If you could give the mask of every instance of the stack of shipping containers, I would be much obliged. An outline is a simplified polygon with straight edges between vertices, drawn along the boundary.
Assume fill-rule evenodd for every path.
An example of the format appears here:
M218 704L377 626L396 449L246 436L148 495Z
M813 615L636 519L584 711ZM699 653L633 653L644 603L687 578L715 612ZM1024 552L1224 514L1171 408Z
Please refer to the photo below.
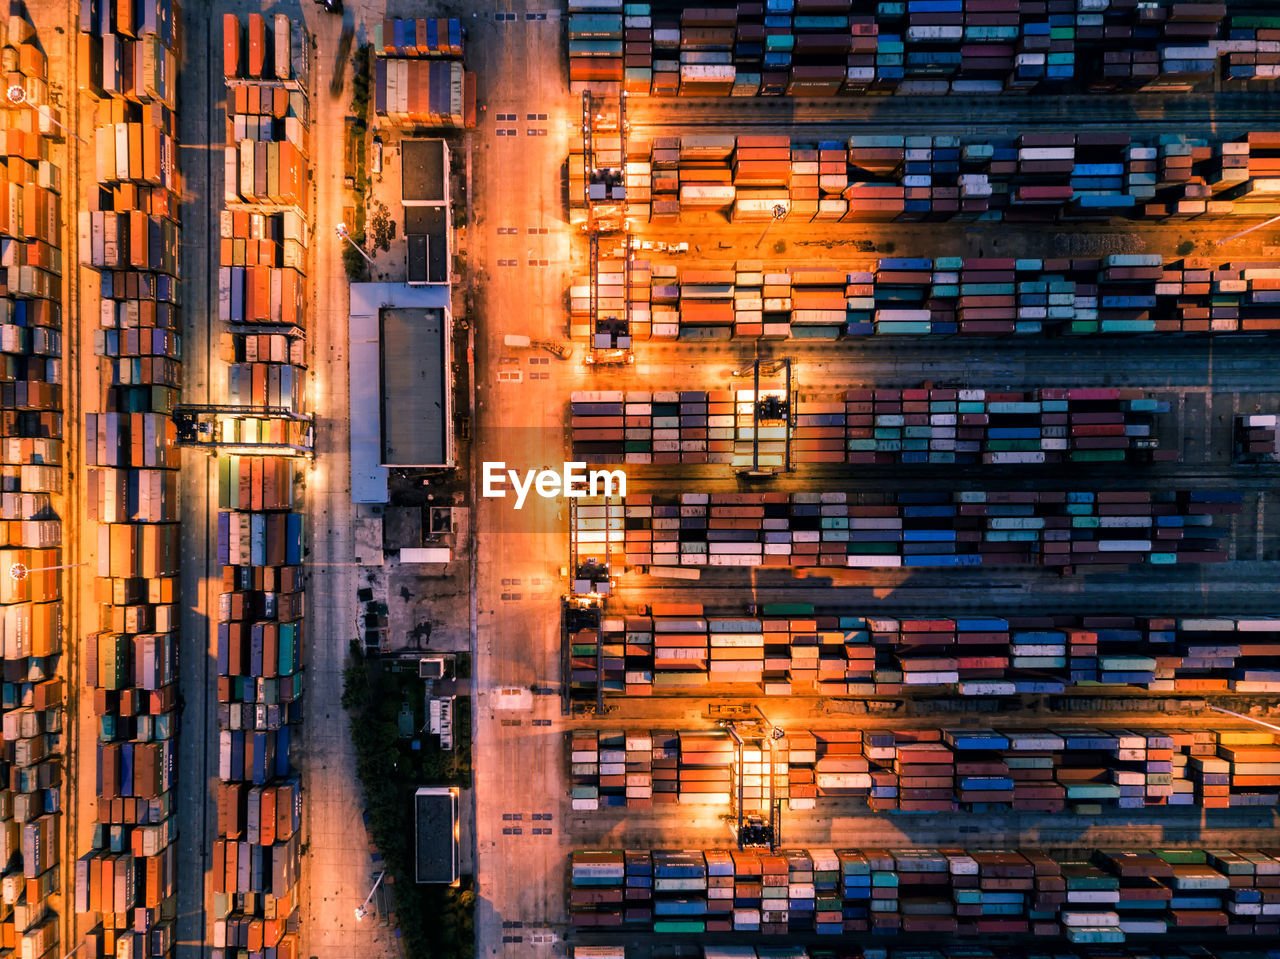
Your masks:
M1023 134L1019 136L856 134L845 140L802 140L783 135L690 134L651 138L628 136L624 182L633 221L669 224L684 215L715 213L733 222L767 222L778 204L792 222L970 221L1061 222L1121 220L1208 221L1224 217L1273 214L1280 209L1280 133L1256 132L1230 138L1112 133ZM574 205L585 202L581 188L570 193ZM592 137L598 151L601 137Z
M776 775L771 797L786 802L788 812L821 816L871 811L895 814L934 812L1070 812L1095 815L1104 810L1183 805L1211 809L1275 806L1280 780L1274 773L1280 754L1275 732L1254 728L1227 730L1129 729L1066 724L1046 726L1024 725L1002 729L917 727L882 729L792 729L767 752L750 743L739 761L725 732L653 730L584 730L571 733L571 770L575 810L625 809L632 813L674 804L729 807L731 791L747 812L760 812L768 795L765 780L772 762Z
M1044 566L1216 563L1228 560L1222 541L1228 532L1219 518L1241 512L1242 493L1208 490L1013 492L961 490L950 493L737 493L631 494L626 498L624 552L627 566L917 567ZM598 524L607 506L586 502L576 510L580 540Z
M582 851L573 853L570 871L570 922L577 929L608 927L670 935L743 932L767 935L943 934L950 936L1016 935L1059 938L1073 944L1120 944L1130 937L1196 935L1208 930L1236 938L1242 948L1255 937L1276 936L1280 925L1272 911L1250 908L1272 900L1280 883L1280 860L1261 850L1097 849L1086 847L1054 856L1033 848L1000 852L957 849L790 849L776 854L753 850L653 851ZM967 944L957 955L986 955Z
M882 615L818 615L808 605L768 606L761 617L718 618L705 616L701 604L654 604L648 613L606 619L602 630L606 659L598 673L594 661L573 676L575 689L591 694L600 680L608 693L644 696L710 687L727 694L858 696L894 697L905 693L949 691L964 697L1059 693L1097 687L1171 694L1272 694L1280 691L1280 673L1272 660L1280 651L1280 618L1137 617L1130 615L1048 615L898 618Z
M616 0L573 0L569 6L569 76L571 84L618 82L631 96L780 96L829 97L871 94L993 94L1005 91L1185 92L1221 73L1226 82L1241 88L1277 76L1274 42L1280 37L1280 16L1228 15L1226 4L1195 2L1141 4L1133 0L1090 0L1060 4L1014 0L920 0L860 5L846 0L724 4L697 7Z
M1155 420L1170 409L1169 401L1152 398L1139 391L1104 388L999 392L983 390L852 390L828 396L800 396L792 427L792 464L947 464L1032 465L1067 462L1088 463L1134 461L1155 452L1158 442ZM777 446L784 440L783 427L755 426L752 391L670 391L575 391L571 396L573 457L593 463L665 464L701 462L727 463L750 444L758 429L761 441Z
M372 41L375 56L373 96L376 114L398 124L430 128L473 128L476 121L476 77L463 68L463 38L461 21L455 18L388 19L374 22Z
M1208 601L1213 616L1135 614L1090 601L1097 574L1032 599L1048 570L1126 575L1132 567L1231 562L1255 533L1240 492L1205 488L1202 473L1177 490L1145 465L1179 460L1179 449L1162 449L1172 403L1147 391L1066 383L1046 367L1046 379L1005 386L982 381L808 393L803 379L774 423L756 415L776 381L716 390L625 374L568 398L573 458L628 467L628 495L578 500L572 513L575 556L604 560L640 601L611 589L597 629L570 636L570 698L584 704L626 697L672 697L645 707L658 729L582 723L567 738L573 808L619 848L575 852L568 869L570 925L588 935L831 937L832 947L767 947L769 956L885 955L861 934L931 936L939 956L988 956L972 936L1030 936L1062 955L1093 955L1073 944L1105 946L1109 955L1177 953L1183 937L1228 934L1245 950L1280 932L1280 859L1250 838L1217 841L1280 802L1280 743L1274 730L1194 716L1208 696L1269 710L1279 689L1280 619ZM914 338L965 338L1054 337L1064 359L1111 345L1122 335L1265 334L1280 329L1280 274L1271 255L1174 257L1134 245L1125 230L1240 230L1280 213L1280 135L1240 127L1197 137L1168 122L1161 133L1059 129L971 131L972 100L920 104L943 128L823 139L784 131L789 121L843 110L823 97L1118 93L1262 90L1280 69L1280 21L1263 6L1182 0L776 0L698 4L570 0L567 30L570 89L629 104L625 142L608 119L569 146L571 222L595 233L590 271L570 287L571 335L597 349L623 345L600 322L617 316L638 361L670 362L671 341L692 341L689 363L739 340L894 338L895 359L910 369ZM928 238L901 257L853 258L830 251L865 240L867 223L930 223L950 242L1026 232L1057 240L1083 222L1116 243L1091 257L940 256ZM786 805L781 851L680 848L680 826L698 832L719 813L762 813L770 759L752 743L733 747L710 716L773 739L774 795ZM998 568L1028 593L1019 606L902 614L913 588L994 587ZM866 607L767 603L774 581L763 566L818 576L821 586L869 588ZM1267 464L1278 449L1275 417L1239 395L1233 436L1239 461ZM914 848L912 825L944 830L947 816L965 833L1004 821L1021 840L975 848ZM731 470L764 455L776 467L784 444L795 467L783 492L732 492ZM966 480L915 493L892 488L910 464L970 468ZM1086 472L1110 462L1096 483L1057 493L1035 468L1011 477L992 468L1046 465ZM788 220L771 262L703 251L762 244L774 219ZM787 849L789 816L828 834L834 849ZM883 815L887 848L842 848L844 813L863 837ZM808 698L814 717L846 706L874 717L848 726L796 720ZM890 131L903 101L862 101L868 122ZM1175 848L1148 849L1129 839L1135 811ZM628 823L652 814L661 848L638 850ZM600 219L619 206L633 235L620 251ZM698 99L794 96L768 112ZM882 479L889 492L841 492L840 475L868 465L857 490ZM764 946L703 947L705 959L765 955ZM1114 849L1094 848L1083 822L1125 834ZM764 711L787 712L786 732L749 711L754 698ZM886 570L827 578L822 567ZM697 129L709 109L724 126L710 134ZM723 597L749 594L754 605L738 613ZM776 359L790 348L778 342L756 352ZM1125 468L1127 490L1101 478ZM1019 489L986 489L978 473Z
M301 718L304 593L302 571L302 517L295 499L295 463L290 457L222 454L218 458L217 558L221 573L216 644L218 730L217 838L213 843L210 881L214 904L209 933L215 956L254 953L296 958L299 943L292 922L299 907L301 785L290 759L291 732ZM227 364L227 393L222 402L250 413L233 427L250 434L223 438L235 442L289 442L292 438L262 435L261 422L286 431L295 424L254 418L253 409L304 410L307 232L310 196L308 99L298 69L311 39L285 16L225 15L223 19L224 72L227 94L226 196L220 219L219 319L223 320L222 358Z
M122 955L168 956L173 947L175 856L180 811L173 808L175 764L178 545L177 454L171 416L181 386L181 324L177 284L178 222L175 92L176 7L163 0L133 6L86 2L80 6L79 61L89 69L89 90L98 97L97 124L87 156L98 185L89 191L89 208L79 212L79 245L82 274L83 313L100 318L93 342L99 373L97 410L84 416L86 519L96 531L94 601L99 614L81 642L82 676L97 719L97 804L92 846L75 864L74 910L88 917L87 956L104 958Z
M224 17L224 75L228 80L225 161L225 204L219 216L219 318L228 330L221 338L221 359L228 364L228 404L300 411L305 357L303 306L306 299L306 257L308 238L308 103L304 88L292 72L291 23L281 15L271 21L254 14L243 27L235 16Z
M63 563L62 497L65 487L63 464L62 255L63 180L54 119L61 112L48 106L47 67L43 44L21 7L15 4L0 23L0 46L7 62L5 84L22 87L28 105L0 107L0 192L0 245L6 252L0 272L0 423L0 464L5 482L0 507L6 533L0 548L0 631L3 640L4 684L0 705L7 779L0 794L0 836L13 887L0 910L0 933L7 948L38 956L60 949L59 916L52 911L52 898L60 892L61 813L65 802L62 772L63 705L61 572L45 570ZM23 578L12 575L16 564L30 571Z
M597 326L594 344L627 344L649 340L802 339L860 339L868 337L1125 336L1139 334L1258 334L1280 330L1280 270L1272 259L1166 258L1158 254L1112 254L1099 258L890 257L837 264L820 272L750 261L724 271L690 268L662 261L634 261L627 299L623 295L627 283L622 254L602 252L598 267L598 302L601 317L631 317L624 336L599 338L606 325ZM572 337L586 340L591 332L589 277L580 277L571 288Z
M1235 425L1237 454L1246 461L1263 462L1280 460L1280 418L1275 414L1258 414L1237 415Z

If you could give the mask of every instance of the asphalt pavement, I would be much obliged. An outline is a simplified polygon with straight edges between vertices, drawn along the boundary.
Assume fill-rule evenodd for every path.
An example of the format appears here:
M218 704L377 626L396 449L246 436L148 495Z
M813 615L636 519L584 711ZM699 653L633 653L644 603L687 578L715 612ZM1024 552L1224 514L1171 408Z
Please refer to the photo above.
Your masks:
M303 16L315 40L311 62L311 178L314 189L310 254L307 402L315 420L316 460L304 477L307 620L302 735L292 752L303 779L304 862L300 887L303 954L321 959L382 959L400 955L392 929L372 918L357 922L354 910L365 900L377 872L362 819L363 803L346 714L341 706L342 674L350 640L356 637L359 567L353 555L355 510L350 497L349 451L348 284L342 262L342 244L333 227L343 219L342 208L354 201L344 185L343 153L332 145L343 142L344 120L351 96L350 59L337 60L343 29L352 28L356 46L371 39L373 19L383 17L384 5L349 1L342 17L324 13L318 6L303 3ZM335 69L347 77L336 99L330 92Z
M177 840L177 878L176 959L201 959L212 939L212 889L207 883L213 844L219 833L214 787L218 777L216 622L222 572L216 557L218 480L217 459L197 450L183 451L178 493L187 522L181 523L181 647L179 683L186 703L178 722L176 794L178 807L186 811ZM218 213L223 203L221 144L224 121L224 86L221 74L221 38L215 30L182 30L184 68L178 73L178 168L185 184L181 196L181 260L184 349L182 401L191 405L224 402L226 365L218 361L217 297ZM188 17L199 16L199 5L184 11Z
M468 273L474 284L476 401L473 464L495 459L532 468L557 455L540 440L560 422L564 380L571 365L544 354L508 350L503 344L507 333L561 341L568 329L562 299L571 274L569 229L564 215L561 172L574 101L567 94L558 10L543 20L525 18L521 9L514 20L468 20L469 63L479 76L480 121L473 139L472 219L469 224ZM562 876L569 846L562 815L568 801L556 696L531 695L530 686L554 683L559 673L559 570L567 558L567 517L561 507L543 500L516 513L509 500L474 499L476 556L475 768L478 956L526 957L563 955L557 945L565 917Z

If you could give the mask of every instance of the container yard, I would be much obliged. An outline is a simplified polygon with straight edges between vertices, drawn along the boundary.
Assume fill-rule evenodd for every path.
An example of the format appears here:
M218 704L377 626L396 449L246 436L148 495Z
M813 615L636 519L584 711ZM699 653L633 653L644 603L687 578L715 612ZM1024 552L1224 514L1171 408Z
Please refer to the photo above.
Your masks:
M1280 9L1262 0L646 0L577 0L509 9L323 0L298 6L83 0L70 6L12 1L0 19L0 535L2 948L34 959L798 959L1269 959L1280 941L1280 523L1275 488L1280 471ZM428 364L382 354L391 320L415 348L435 337ZM407 456L423 435L449 455Z
M566 37L573 124L566 143L570 228L576 232L564 333L586 355L583 373L546 392L569 459L625 472L626 493L567 503L568 577L559 638L566 721L555 787L569 807L563 904L573 956L665 956L646 942L678 942L702 957L1081 954L1246 949L1272 935L1266 860L1276 800L1275 602L1264 582L1275 531L1259 490L1272 482L1277 433L1269 377L1218 380L1217 359L1269 344L1276 322L1272 174L1276 124L1249 112L1274 73L1280 19L1253 4L1082 0L908 0L867 5L818 2L680 5L570 0Z

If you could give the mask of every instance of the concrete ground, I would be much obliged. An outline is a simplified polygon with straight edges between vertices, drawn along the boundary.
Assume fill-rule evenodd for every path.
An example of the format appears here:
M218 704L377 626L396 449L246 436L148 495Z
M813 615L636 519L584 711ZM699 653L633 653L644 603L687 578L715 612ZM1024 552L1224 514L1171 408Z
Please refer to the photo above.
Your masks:
M367 895L375 869L362 821L363 798L354 774L354 758L345 713L341 707L342 669L355 628L363 567L353 562L353 523L373 517L350 502L348 455L347 282L341 259L341 246L330 229L350 200L343 184L342 152L325 146L341 142L345 109L351 95L347 82L336 100L329 94L335 69L350 77L350 61L336 62L342 29L354 28L358 45L369 32L370 16L382 14L375 4L348 3L343 17L330 16L309 3L302 12L315 38L312 65L312 181L315 187L310 289L312 322L307 336L312 359L309 387L317 434L316 466L307 476L306 496L310 571L307 614L310 643L307 665L303 740L298 751L305 795L304 824L307 851L300 894L304 954L326 959L397 956L397 942L387 927L372 920L356 923L353 912Z
M503 347L506 333L562 341L568 324L560 306L572 268L560 177L574 105L567 93L559 10L545 4L546 19L502 0L498 12L514 11L515 19L498 21L490 12L467 20L470 66L478 72L481 111L472 158L474 215L468 223L468 263L475 290L477 392L473 427L475 463L502 460L523 469L554 461L563 439L559 406L579 367L552 359L549 364L524 362L536 358ZM567 546L565 511L544 500L515 512L509 500L474 499L475 509L476 590L475 737L478 956L536 957L562 955L564 908L562 875L571 841L566 833L567 783L563 770L558 696L530 695L530 686L554 683L559 677L558 611ZM548 428L559 444L547 446Z

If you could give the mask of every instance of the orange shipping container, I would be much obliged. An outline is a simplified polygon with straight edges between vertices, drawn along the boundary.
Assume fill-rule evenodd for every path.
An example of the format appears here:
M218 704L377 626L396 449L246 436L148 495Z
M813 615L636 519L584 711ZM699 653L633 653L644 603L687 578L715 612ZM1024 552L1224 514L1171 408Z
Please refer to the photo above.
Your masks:
M235 77L239 75L239 65L241 53L241 25L237 16L227 12L223 17L224 51L224 65L223 69L225 77Z
M266 26L264 17L258 13L251 13L248 18L248 73L251 78L262 78L266 53Z

